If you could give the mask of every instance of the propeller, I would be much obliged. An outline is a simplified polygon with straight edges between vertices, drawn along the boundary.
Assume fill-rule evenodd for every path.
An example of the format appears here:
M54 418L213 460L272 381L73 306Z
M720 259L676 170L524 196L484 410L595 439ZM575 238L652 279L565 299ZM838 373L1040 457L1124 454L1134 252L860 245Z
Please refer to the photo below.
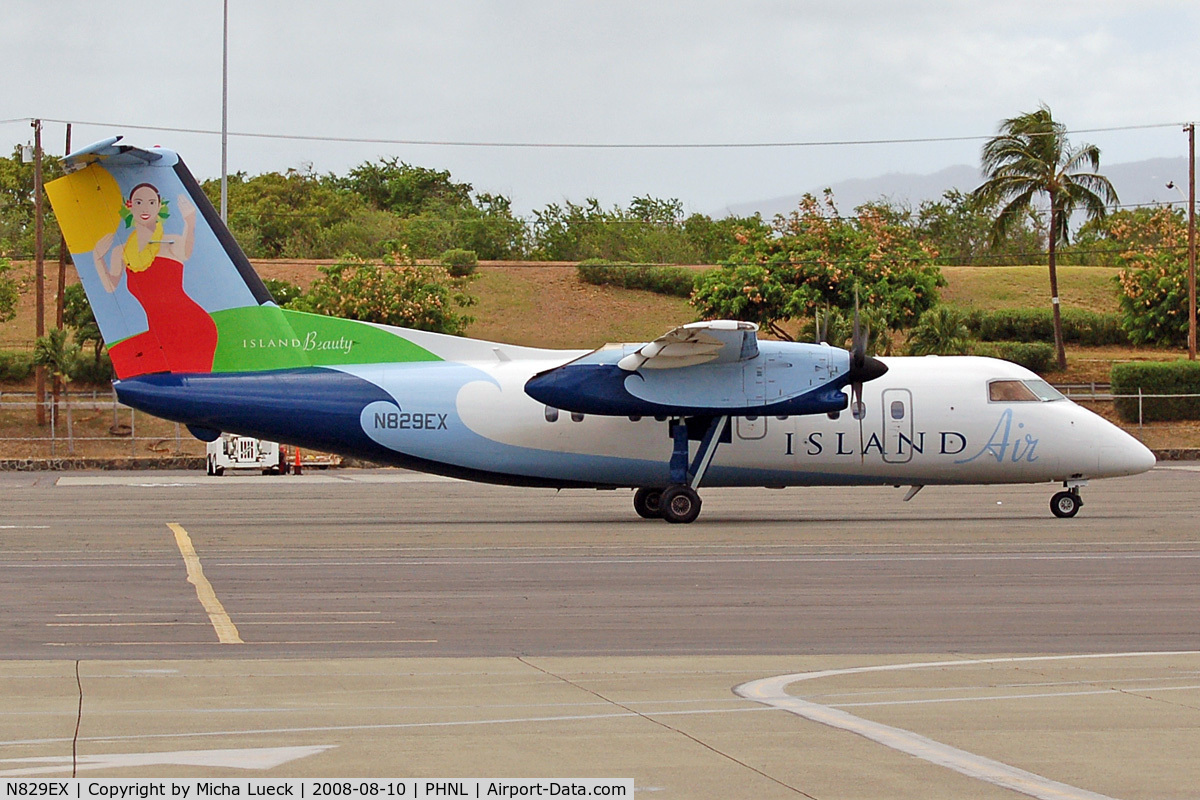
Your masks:
M863 383L880 377L888 371L887 366L873 357L867 355L866 351L870 333L869 325L861 324L860 317L858 287L856 285L854 297L855 301L850 354L850 367L848 375L851 388L851 412L858 418L860 433L860 461L865 461L864 442L864 426L865 408L862 404L862 391Z

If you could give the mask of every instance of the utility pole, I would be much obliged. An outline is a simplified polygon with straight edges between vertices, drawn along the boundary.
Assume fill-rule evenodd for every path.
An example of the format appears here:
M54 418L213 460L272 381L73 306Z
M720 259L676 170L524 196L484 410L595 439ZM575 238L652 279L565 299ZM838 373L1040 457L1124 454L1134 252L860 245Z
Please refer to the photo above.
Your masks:
M67 254L65 240L60 233L60 241L58 265L58 275L56 309L56 327L61 330L64 326L65 280L65 273ZM71 141L72 127L69 122L66 127L64 156L71 153Z
M61 331L64 327L65 285L67 250L65 239L60 233L56 301L56 329ZM57 418L60 395L63 389L63 382L57 374L53 377L52 390L52 400L55 418ZM69 122L66 126L65 146L64 155L71 153L71 126Z
M36 336L41 339L45 334L45 284L42 197L42 176L41 119L35 119L32 124L34 131L34 204L35 226L35 280L36 302ZM45 366L38 365L35 372L36 410L36 423L43 427L46 423L45 401L46 397Z
M227 130L228 78L228 0L224 0L223 7L222 94L221 160L221 175L220 214L222 222L227 223L228 198L227 179L227 144L228 134Z
M1196 191L1195 174L1196 170L1195 157L1195 123L1189 123L1185 128L1189 138L1189 193L1188 216L1188 275L1189 309L1188 348L1189 360L1195 361L1197 353L1197 314L1196 291L1196 223L1195 219Z

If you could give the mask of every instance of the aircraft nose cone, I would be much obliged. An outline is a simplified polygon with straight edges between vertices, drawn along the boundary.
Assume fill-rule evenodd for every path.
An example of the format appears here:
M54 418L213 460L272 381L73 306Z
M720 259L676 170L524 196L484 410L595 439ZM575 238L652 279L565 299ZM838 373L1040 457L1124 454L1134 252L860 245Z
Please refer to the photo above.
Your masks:
M1101 473L1108 475L1134 475L1148 471L1156 465L1156 457L1145 445L1122 431L1123 440L1101 444L1099 457Z

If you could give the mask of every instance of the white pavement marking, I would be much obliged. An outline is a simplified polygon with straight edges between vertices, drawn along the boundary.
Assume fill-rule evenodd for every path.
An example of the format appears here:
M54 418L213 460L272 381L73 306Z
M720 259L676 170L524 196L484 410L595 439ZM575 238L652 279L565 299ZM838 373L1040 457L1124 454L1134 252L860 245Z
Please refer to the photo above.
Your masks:
M775 708L745 707L733 708L646 712L624 711L609 713L515 717L441 721L285 727L113 735L103 735L80 737L79 741L98 742L134 741L262 735L384 731L395 730L451 728L502 725L520 725L618 719L628 718L637 719L650 714L656 717L694 716L773 712ZM0 741L0 746L20 746L72 742L69 737Z
M745 683L733 688L736 695L836 728L851 732L896 750L974 778L1044 800L1113 800L1107 796L1058 782L930 739L910 731L864 719L840 710L808 701L787 693L786 688L793 683L823 678L868 673L993 664L1022 663L1114 658L1140 658L1160 656L1199 655L1200 651L1170 651L1165 652L1093 654L1083 655L1021 657L906 663L826 670L778 676Z
M89 755L78 757L77 770L89 770L155 766L191 766L264 770L332 749L335 745L180 751L173 752ZM0 776L36 775L72 771L75 766L70 756L53 756L6 759L0 759L0 764L41 764L37 766L0 770Z
M409 483L447 482L462 483L470 483L461 479L425 473L398 472L400 473L362 473L358 474L344 473L338 476L343 480L359 483L376 484Z
M56 613L54 617L65 618L82 618L101 617L105 618L122 617L135 617L162 616L162 612L86 612L84 613ZM305 616L364 616L368 615L377 616L384 612L378 611L305 611ZM240 612L239 617L260 616L290 616L296 613L291 611L271 612Z
M210 641L114 641L92 642L43 642L44 646L69 648L134 647L197 647L218 646L223 643ZM439 640L431 639L410 639L388 640L360 639L329 639L320 640L253 641L247 645L265 648L302 645L340 645L344 644L365 645L394 644L436 644Z
M338 625L373 626L398 624L393 620L287 620L253 621L247 622L243 620L241 625L270 626L334 626ZM206 625L201 622L171 621L99 622L46 623L46 627L54 628L119 627L165 627Z
M62 487L127 486L147 488L163 488L257 484L269 484L275 486L290 486L300 484L338 484L345 483L390 484L445 482L466 482L459 479L430 474L398 471L394 473L357 473L347 472L312 474L285 477L256 475L232 476L207 476L185 477L174 480L152 481L143 476L115 474L76 476L64 476L57 478L54 485Z
M828 703L829 708L846 708L888 706L928 705L952 703L1001 702L1062 697L1074 697L1113 694L1116 689L1102 689L998 695L900 700L851 702L843 703ZM1186 685L1180 686L1147 687L1137 686L1119 690L1127 694L1148 694L1175 691L1193 691L1200 690L1200 685Z

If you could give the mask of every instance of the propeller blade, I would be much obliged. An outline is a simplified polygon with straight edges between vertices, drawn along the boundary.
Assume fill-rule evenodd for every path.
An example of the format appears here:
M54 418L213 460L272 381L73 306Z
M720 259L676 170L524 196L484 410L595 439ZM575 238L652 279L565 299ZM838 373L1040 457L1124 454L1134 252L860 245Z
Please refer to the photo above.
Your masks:
M858 419L860 438L860 461L865 463L865 406L862 399L864 382L878 378L887 372L887 366L875 358L867 355L866 351L870 336L870 325L861 320L858 289L856 285L852 340L850 352L850 377L852 411Z
M865 445L864 428L865 408L862 403L862 387L863 385L861 381L856 381L851 385L852 393L852 413L857 417L859 425L860 441L860 463L865 463Z
M859 421L860 445L860 464L865 464L864 425L864 420L865 414L859 414L858 423Z
M859 298L858 288L856 284L854 295L854 314L852 332L852 367L856 367L860 365L863 356L865 356L865 347L860 348L860 321Z

